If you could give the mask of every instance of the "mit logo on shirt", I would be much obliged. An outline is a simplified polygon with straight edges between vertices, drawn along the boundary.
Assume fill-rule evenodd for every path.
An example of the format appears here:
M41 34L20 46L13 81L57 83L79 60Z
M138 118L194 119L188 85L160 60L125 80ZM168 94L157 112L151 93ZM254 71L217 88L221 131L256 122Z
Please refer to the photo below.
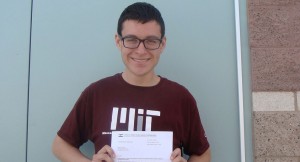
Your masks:
M128 111L129 111L128 120L128 131L147 131L151 131L152 121L152 117L155 116L160 116L160 111L150 110L139 109L131 108L127 109L129 108L122 107L121 109L117 107L113 107L112 117L111 126L111 130L116 130L117 124L120 123L124 124L126 121ZM146 116L145 130L143 130L144 114L145 112ZM136 130L134 130L135 121L136 123L137 121L137 126ZM137 109L137 117L135 117L136 111ZM119 115L119 120L118 118ZM120 116L119 114L120 112Z

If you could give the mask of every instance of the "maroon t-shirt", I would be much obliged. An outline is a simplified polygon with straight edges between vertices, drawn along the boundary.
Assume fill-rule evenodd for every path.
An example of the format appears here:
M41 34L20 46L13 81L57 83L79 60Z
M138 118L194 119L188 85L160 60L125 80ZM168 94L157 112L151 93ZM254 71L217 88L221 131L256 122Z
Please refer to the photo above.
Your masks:
M105 78L93 83L84 90L67 118L58 132L59 136L72 145L78 148L89 139L95 144L95 153L105 145L110 145L111 141L111 131L173 131L173 149L183 146L185 153L189 155L194 154L200 155L208 149L209 145L202 125L200 119L195 99L191 95L188 90L179 84L162 77L160 81L157 85L150 87L143 87L131 85L124 81L120 73L113 76Z

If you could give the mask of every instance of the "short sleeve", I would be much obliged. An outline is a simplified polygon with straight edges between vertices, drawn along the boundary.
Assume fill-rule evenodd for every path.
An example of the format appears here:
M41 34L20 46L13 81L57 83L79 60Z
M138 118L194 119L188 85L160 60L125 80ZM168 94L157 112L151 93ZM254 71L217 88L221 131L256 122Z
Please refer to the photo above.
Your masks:
M90 114L88 113L89 103L89 95L90 91L87 87L81 94L79 98L71 111L61 127L57 134L63 139L67 142L73 146L78 148L84 143L88 140L90 130L89 125L88 119L90 118Z
M188 116L188 122L186 128L186 132L188 133L185 133L186 136L183 144L184 148L184 153L188 155L193 155L191 154L199 155L203 154L209 147L209 143L206 136L205 131L202 124L197 106L197 104L195 100L190 93L189 95L188 93L188 97L186 105L187 106L189 110L186 112L190 113L186 116Z

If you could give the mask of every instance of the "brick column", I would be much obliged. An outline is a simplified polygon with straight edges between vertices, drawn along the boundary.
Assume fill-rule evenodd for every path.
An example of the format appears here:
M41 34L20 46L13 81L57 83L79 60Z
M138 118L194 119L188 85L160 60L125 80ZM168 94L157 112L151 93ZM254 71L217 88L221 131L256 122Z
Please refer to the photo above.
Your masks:
M252 76L253 127L254 154L256 162L300 162L300 0L248 0L248 21Z

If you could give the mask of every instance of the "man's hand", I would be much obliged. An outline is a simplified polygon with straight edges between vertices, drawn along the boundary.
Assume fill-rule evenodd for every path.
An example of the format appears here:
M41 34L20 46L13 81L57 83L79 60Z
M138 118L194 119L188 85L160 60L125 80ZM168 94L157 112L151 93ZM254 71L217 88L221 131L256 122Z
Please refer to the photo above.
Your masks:
M176 148L172 153L170 158L172 162L187 162L181 155L181 149L180 148Z
M103 148L101 149L94 155L93 156L92 162L103 162L101 161L109 162L113 162L114 157L115 159L115 154L111 147L107 145L103 146L105 147L101 147Z

